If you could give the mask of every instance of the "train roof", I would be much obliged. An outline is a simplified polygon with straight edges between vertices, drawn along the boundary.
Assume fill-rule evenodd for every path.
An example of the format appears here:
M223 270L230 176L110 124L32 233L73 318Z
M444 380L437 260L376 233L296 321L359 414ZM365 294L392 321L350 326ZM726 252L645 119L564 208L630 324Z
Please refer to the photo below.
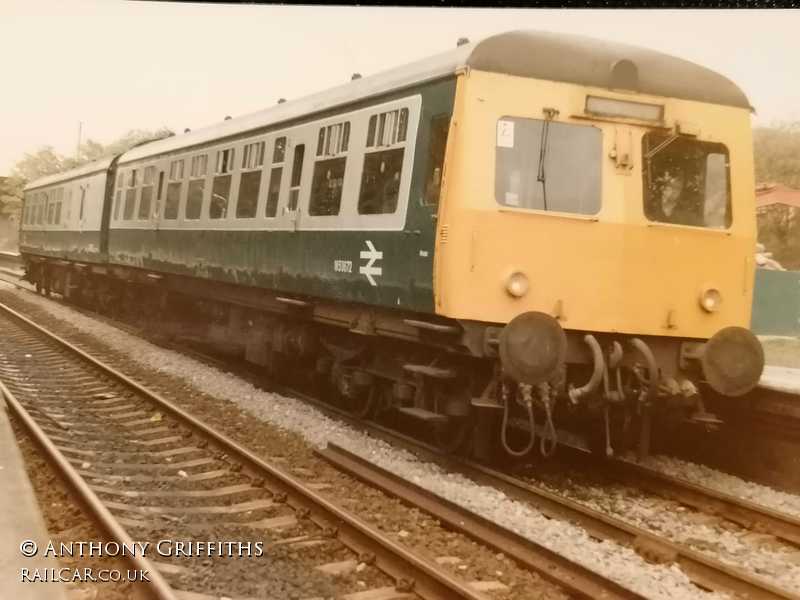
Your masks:
M413 63L349 82L325 91L186 133L141 145L120 156L120 164L199 145L328 110L372 97L450 76L466 68L532 78L566 82L612 89L626 89L647 94L752 109L747 98L738 86L720 74L688 61L648 49L580 36L540 31L514 31L495 35ZM38 187L101 169L103 160L81 168L33 182L29 187Z
M325 91L290 102L282 103L267 109L133 149L120 158L121 163L201 144L316 113L392 91L410 87L451 75L466 68L532 78L567 82L599 87L631 89L642 93L752 109L746 96L735 84L720 74L688 61L652 50L580 36L538 31L512 31L491 36L478 42L465 44L447 52L374 75L357 79Z
M25 186L24 190L26 191L60 183L77 178L100 172L106 171L113 161L113 156L88 163L70 170L36 179Z

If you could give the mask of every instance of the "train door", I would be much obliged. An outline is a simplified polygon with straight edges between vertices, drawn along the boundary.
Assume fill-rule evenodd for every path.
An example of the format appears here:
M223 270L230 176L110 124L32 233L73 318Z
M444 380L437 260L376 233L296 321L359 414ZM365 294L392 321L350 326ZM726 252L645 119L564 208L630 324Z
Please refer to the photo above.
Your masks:
M289 229L296 232L299 228L302 209L300 205L300 199L301 183L303 174L305 155L305 143L299 143L294 146L290 163L289 176L289 188L287 200L284 210L284 220Z
M419 233L419 250L414 259L414 278L421 283L421 295L414 301L417 306L426 310L434 310L433 293L433 279L437 228L439 219L439 203L445 172L445 155L451 118L451 114L447 112L433 115L427 123L428 133L426 165L422 173L421 199L415 211L409 211L409 222L406 227Z

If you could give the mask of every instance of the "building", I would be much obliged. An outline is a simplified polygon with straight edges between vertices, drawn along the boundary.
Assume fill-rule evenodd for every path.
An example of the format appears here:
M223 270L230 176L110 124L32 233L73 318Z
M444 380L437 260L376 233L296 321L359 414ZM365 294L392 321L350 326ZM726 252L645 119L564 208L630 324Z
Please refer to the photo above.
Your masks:
M800 191L781 184L766 183L756 186L756 205L758 224L758 240L784 268L792 270L800 270Z

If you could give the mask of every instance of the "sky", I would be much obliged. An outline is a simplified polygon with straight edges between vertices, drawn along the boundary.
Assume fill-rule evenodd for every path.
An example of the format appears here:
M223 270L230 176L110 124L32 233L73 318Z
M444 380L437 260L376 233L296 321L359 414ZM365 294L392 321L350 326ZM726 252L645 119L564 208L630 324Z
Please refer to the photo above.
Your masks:
M453 48L460 36L475 41L492 34L515 29L530 29L579 34L652 48L704 65L732 79L745 91L756 110L754 124L767 125L782 121L800 121L800 10L596 10L488 9L225 5L177 3L121 2L109 0L0 0L0 176L6 175L24 154L49 145L62 154L75 153L80 122L83 136L107 144L131 129L156 129L165 125L177 133L269 107L280 98L294 99L349 81L351 73L371 74Z

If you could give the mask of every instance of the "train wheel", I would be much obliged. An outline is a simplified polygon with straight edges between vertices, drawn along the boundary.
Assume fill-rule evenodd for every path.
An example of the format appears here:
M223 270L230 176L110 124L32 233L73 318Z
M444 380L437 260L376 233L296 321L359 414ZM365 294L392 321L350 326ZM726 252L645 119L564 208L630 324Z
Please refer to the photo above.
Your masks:
M448 423L436 428L434 436L437 447L443 452L447 454L460 453L469 453L469 443L472 439L473 422L470 417L451 417Z

